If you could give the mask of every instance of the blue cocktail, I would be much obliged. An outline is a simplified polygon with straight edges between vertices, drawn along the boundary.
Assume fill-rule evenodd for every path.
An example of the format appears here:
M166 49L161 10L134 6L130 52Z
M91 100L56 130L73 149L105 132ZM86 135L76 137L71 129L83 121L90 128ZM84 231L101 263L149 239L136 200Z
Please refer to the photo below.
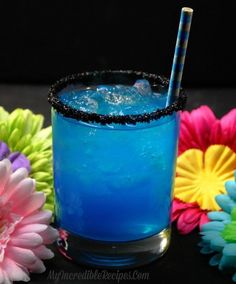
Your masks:
M182 93L177 101L165 110L167 86L167 82L158 76L135 72L110 71L80 74L61 80L51 88L49 99L53 106L52 111L54 166L54 172L56 225L61 229L62 235L59 245L64 254L80 262L105 267L132 267L152 261L164 253L168 247L170 238L170 214L176 157L179 123L179 117L178 110L183 107L185 98Z

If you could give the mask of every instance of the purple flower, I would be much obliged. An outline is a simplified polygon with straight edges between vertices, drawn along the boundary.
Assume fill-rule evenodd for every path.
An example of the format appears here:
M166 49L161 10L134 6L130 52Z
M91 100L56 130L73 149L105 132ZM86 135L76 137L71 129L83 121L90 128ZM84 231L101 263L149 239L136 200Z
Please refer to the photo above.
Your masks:
M8 148L7 144L1 141L0 142L0 161L6 158L10 160L12 164L12 170L15 171L19 168L24 167L22 168L26 168L28 172L29 173L31 169L29 160L27 159L25 155L20 153L21 152L13 152L11 153L9 148Z

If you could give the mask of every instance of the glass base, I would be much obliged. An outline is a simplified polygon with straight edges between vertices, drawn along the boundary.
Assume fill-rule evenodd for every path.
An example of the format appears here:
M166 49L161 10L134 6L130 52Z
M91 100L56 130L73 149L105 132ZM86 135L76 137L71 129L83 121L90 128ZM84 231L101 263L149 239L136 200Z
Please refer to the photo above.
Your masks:
M57 242L59 251L68 259L87 265L99 268L115 269L116 268L122 269L123 268L132 268L147 264L157 259L163 255L169 247L170 239L170 228L167 228L159 233L148 238L134 241L124 242L107 242L88 239L73 235L64 230L60 229L60 238Z

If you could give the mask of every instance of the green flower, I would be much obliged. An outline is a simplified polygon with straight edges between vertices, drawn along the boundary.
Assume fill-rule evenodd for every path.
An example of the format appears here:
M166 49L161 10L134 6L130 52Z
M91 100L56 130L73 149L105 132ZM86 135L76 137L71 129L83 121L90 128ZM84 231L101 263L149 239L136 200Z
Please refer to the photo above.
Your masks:
M6 143L11 152L19 152L25 155L30 162L31 169L30 176L36 180L36 189L45 193L47 198L46 201L45 208L53 210L53 187L52 164L52 145L51 138L52 134L51 127L43 128L44 116L36 114L27 109L17 109L10 113L9 113L2 107L0 107L0 140Z

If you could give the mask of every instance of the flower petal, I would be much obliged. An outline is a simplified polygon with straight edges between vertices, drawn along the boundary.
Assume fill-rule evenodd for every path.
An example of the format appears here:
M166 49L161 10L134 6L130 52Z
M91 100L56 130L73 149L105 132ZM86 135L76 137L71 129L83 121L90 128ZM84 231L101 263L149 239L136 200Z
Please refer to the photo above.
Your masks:
M0 181L1 179L0 188L0 193L1 195L9 178L11 173L11 164L9 160L7 159L3 159L5 160L0 161Z
M228 195L220 194L222 195L217 195L215 198L220 207L226 212L230 214L231 214L231 211L236 204Z
M186 210L182 213L183 219L186 224L195 223L199 221L201 214L201 210L198 208L193 208L195 209L190 209Z
M196 228L198 224L196 223L187 224L178 220L177 223L177 228L180 234L184 234L182 235L188 234L194 230Z
M236 202L236 182L234 181L227 181L225 184L226 190L228 194L230 197L231 198Z
M206 106L202 106L199 108L194 110L190 113L186 111L181 113L181 122L179 142L179 154L181 154L185 151L192 148L196 148L200 149L204 151L212 144L217 144L229 146L236 153L236 108L233 109L223 117L220 121L216 119L214 114L211 109Z
M201 107L191 112L193 127L195 131L195 139L198 143L200 150L201 148L204 152L207 147L208 147L210 143L209 142L210 131L212 127L216 120L216 118L214 114L211 109L207 106L201 106Z
M224 145L223 138L222 129L220 121L215 121L215 122L212 126L210 133L210 143L208 143L213 145L216 144Z
M44 193L40 192L36 192L32 194L24 199L23 199L18 203L14 204L12 207L12 211L16 214L20 215L21 216L27 216L37 210L41 208L44 204L46 199Z
M22 248L16 247L8 246L6 253L8 257L20 265L28 267L26 266L33 264L36 260L37 259L33 252L29 249Z
M10 153L10 151L6 143L5 143L1 141L0 142L0 161L6 158Z
M35 233L27 233L29 234L24 234L18 235L14 237L12 237L10 241L10 245L18 247L27 248L31 249L34 247L38 247L36 246L42 245L43 241L42 237L39 234Z
M4 196L6 199L7 200L11 199L11 202L15 202L16 204L20 204L25 198L31 195L31 194L34 190L35 185L35 181L33 179L29 178L26 178L19 182L19 183L15 188L13 187L9 190L5 192ZM12 210L14 210L13 208Z
M179 154L181 154L185 151L189 149L194 148L200 149L204 151L210 144L210 137L212 125L216 123L217 119L216 119L214 114L210 108L206 106L202 106L199 108L194 110L190 113L186 111L182 112L181 115L180 140L179 138Z
M48 210L44 210L44 211L37 212L24 218L21 223L23 225L34 223L40 224L44 224L49 225L52 216L52 212Z
M207 223L202 226L202 230L203 232L208 231L221 231L223 230L225 226L222 222L218 221L210 221L212 222Z
M180 175L182 174L180 173L186 174L186 172L190 172L192 174L197 174L195 173L202 169L203 163L203 153L201 150L195 149L190 149L186 151L182 154L182 155L178 157L177 162L177 174ZM190 178L192 177L191 175Z
M227 213L223 211L217 212L219 211L211 211L213 212L209 212L208 215L209 219L213 220L214 221L230 221L231 219L230 214Z
M225 181L234 177L233 173L236 166L236 154L228 147L221 145L213 145L208 147L205 153L198 149L191 149L184 152L177 160L177 166L176 170L177 174L175 182L174 197L179 199L184 202L189 203L197 203L202 210L218 210L220 209L215 199L216 194L226 193L224 185Z
M179 217L182 212L188 208L194 208L195 206L195 205L191 203L187 203L183 202L176 198L173 200L172 207L172 222L173 222Z
M12 173L5 187L5 191L9 193L9 191L10 191L14 190L16 186L20 183L21 180L25 179L28 175L28 173L26 169L24 168L19 168L21 169L17 169L13 174Z
M58 230L53 228L50 226L48 226L46 230L41 232L40 231L40 236L43 238L44 244L50 244L54 242L59 236L59 234Z
M177 227L180 233L183 234L187 234L189 233L197 227L198 225L199 218L197 218L193 219L192 222L189 222L189 215L191 215L191 211L190 214L187 209L179 218L177 222ZM188 222L185 221L187 220ZM199 217L199 215L197 216Z
M41 232L46 230L48 226L44 224L27 224L29 225L25 225L16 229L15 233L18 234L33 233L31 232L37 233L41 233Z
M211 145L207 150L205 154L205 165L206 171L212 172L217 174L220 177L224 176L223 181L227 180L228 179L233 179L234 175L234 171L236 168L236 155L229 147L221 145Z
M224 246L223 254L227 256L235 256L236 258L236 243L229 243Z
M218 237L221 233L220 231L210 230L201 230L200 235L201 233L203 242L207 242L209 245L209 240L210 242L212 238Z
M220 121L222 129L222 136L224 139L224 144L228 145L235 153L236 151L236 109L235 108L225 115L225 117L224 115Z
M0 106L0 121L4 121L8 118L9 114L4 108Z
M34 254L39 258L42 259L50 259L54 257L54 253L49 249L42 245L38 247L33 249Z
M207 211L214 210L220 210L220 208L215 199L215 196L216 194L224 192L224 188L222 184L219 185L216 180L215 183L214 183L211 184L208 179L208 184L205 183L201 184L200 189L202 189L202 193L199 189L200 192L197 201L199 205L202 210L209 210Z
M222 250L223 250L226 243L226 241L221 237L223 236L218 236L220 235L213 237L211 240L211 246L210 244L211 249L217 252L222 252Z
M216 266L219 265L221 257L222 257L221 253L217 253L219 254L214 255L210 260L209 264L212 266Z
M202 226L210 221L206 212L202 211L202 212L199 223L199 228L201 229Z
M21 281L28 282L30 279L28 275L25 270L24 270L12 260L10 258L6 257L5 257L3 262L2 265L1 269L5 271L5 272L8 276L11 281ZM0 283L4 283L6 282L1 282L1 276L0 278Z
M199 251L203 254L210 254L214 252L209 246L206 246L202 247L203 248Z
M19 168L26 168L29 173L30 171L30 163L28 159L27 159L25 155L18 152L14 152L10 154L8 158L12 163L12 170L14 171Z
M28 266L29 271L35 273L42 273L46 271L46 268L43 263L40 259L37 259L34 263Z

